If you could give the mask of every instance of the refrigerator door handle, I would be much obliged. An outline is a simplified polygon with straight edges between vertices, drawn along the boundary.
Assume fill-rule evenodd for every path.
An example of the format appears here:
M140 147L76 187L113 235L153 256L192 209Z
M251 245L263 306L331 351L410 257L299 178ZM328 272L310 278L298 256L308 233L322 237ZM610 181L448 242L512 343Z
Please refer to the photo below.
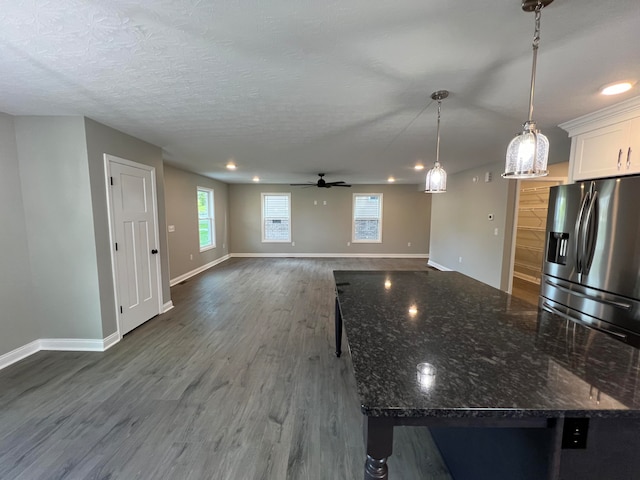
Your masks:
M631 310L633 306L629 303L620 302L612 300L604 299L581 292L551 281L547 278L544 282L548 285L558 289L559 290L574 296L584 298L602 303L626 310Z
M586 192L583 199L576 222L575 227L576 250L575 257L575 264L577 274L582 274L582 268L583 246L581 241L584 219L585 211L587 207L589 199L589 192Z
M593 329L616 337L622 339L627 339L627 335L623 334L596 326L591 323L587 324L579 318L573 316L567 313L563 312L556 308L550 305L546 302L543 302L543 309L562 317L589 327Z
M588 275L594 257L594 253L597 235L598 200L598 191L594 189L591 193L591 198L587 212L585 217L582 235L583 235L582 244L583 248L582 257L582 272L584 275Z

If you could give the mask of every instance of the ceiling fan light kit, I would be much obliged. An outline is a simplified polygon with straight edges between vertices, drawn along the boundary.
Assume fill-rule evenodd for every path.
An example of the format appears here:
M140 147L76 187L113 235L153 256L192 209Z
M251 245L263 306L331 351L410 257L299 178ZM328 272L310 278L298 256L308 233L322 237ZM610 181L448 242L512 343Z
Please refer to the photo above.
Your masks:
M441 193L446 192L446 186L447 176L446 172L442 167L439 161L440 141L440 128L441 106L442 100L448 97L449 93L447 90L442 90L432 93L431 98L438 102L437 132L436 153L436 160L433 168L432 168L427 172L424 193Z
M502 175L504 178L513 179L541 177L548 174L547 167L549 148L548 138L538 130L533 119L533 109L538 46L540 41L540 21L542 9L550 4L554 0L523 0L522 9L526 12L535 12L535 27L533 43L533 58L529 102L529 114L528 119L523 125L523 131L511 140L507 149L505 171Z

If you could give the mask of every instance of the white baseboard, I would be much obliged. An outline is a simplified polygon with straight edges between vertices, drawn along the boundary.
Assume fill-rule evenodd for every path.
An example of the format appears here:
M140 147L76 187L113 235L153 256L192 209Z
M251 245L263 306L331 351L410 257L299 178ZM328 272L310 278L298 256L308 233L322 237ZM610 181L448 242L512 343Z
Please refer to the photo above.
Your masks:
M0 370L13 364L27 357L40 351L92 351L101 352L106 350L120 341L121 337L117 331L103 339L39 339L0 356Z
M171 287L200 273L231 258L232 255L228 254L193 270L170 280L170 285Z
M40 340L36 340L11 351L0 356L0 370L29 356L40 351Z
M428 261L428 265L441 271L455 271L430 260Z
M174 306L171 300L170 301L163 304L162 308L161 313L165 313L174 308Z
M354 253L350 254L340 253L233 253L229 256L236 258L291 258L409 258L428 259L430 254L398 254L384 253L380 254L370 253Z
M117 331L103 339L103 349L101 350L105 351L111 347L119 342L122 338L122 337L118 331Z

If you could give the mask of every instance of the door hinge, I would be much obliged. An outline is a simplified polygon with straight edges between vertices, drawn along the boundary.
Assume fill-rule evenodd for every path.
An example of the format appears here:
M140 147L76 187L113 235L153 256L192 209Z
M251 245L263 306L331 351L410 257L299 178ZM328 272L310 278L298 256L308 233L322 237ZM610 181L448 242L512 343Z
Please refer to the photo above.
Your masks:
M114 181L112 175L110 178L110 185L114 186L112 185L114 185Z
M120 313L123 314L123 308L124 307L120 306Z

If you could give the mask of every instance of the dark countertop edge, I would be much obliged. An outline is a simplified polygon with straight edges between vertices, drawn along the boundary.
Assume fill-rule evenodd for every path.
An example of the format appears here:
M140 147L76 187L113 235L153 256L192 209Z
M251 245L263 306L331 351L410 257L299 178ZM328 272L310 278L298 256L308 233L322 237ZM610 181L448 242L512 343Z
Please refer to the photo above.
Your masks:
M432 409L378 408L371 408L361 405L361 411L363 415L371 417L421 418L438 418L442 419L451 418L524 418L562 418L566 417L573 418L640 418L640 410L574 410L524 409L494 408L471 407L466 408Z

